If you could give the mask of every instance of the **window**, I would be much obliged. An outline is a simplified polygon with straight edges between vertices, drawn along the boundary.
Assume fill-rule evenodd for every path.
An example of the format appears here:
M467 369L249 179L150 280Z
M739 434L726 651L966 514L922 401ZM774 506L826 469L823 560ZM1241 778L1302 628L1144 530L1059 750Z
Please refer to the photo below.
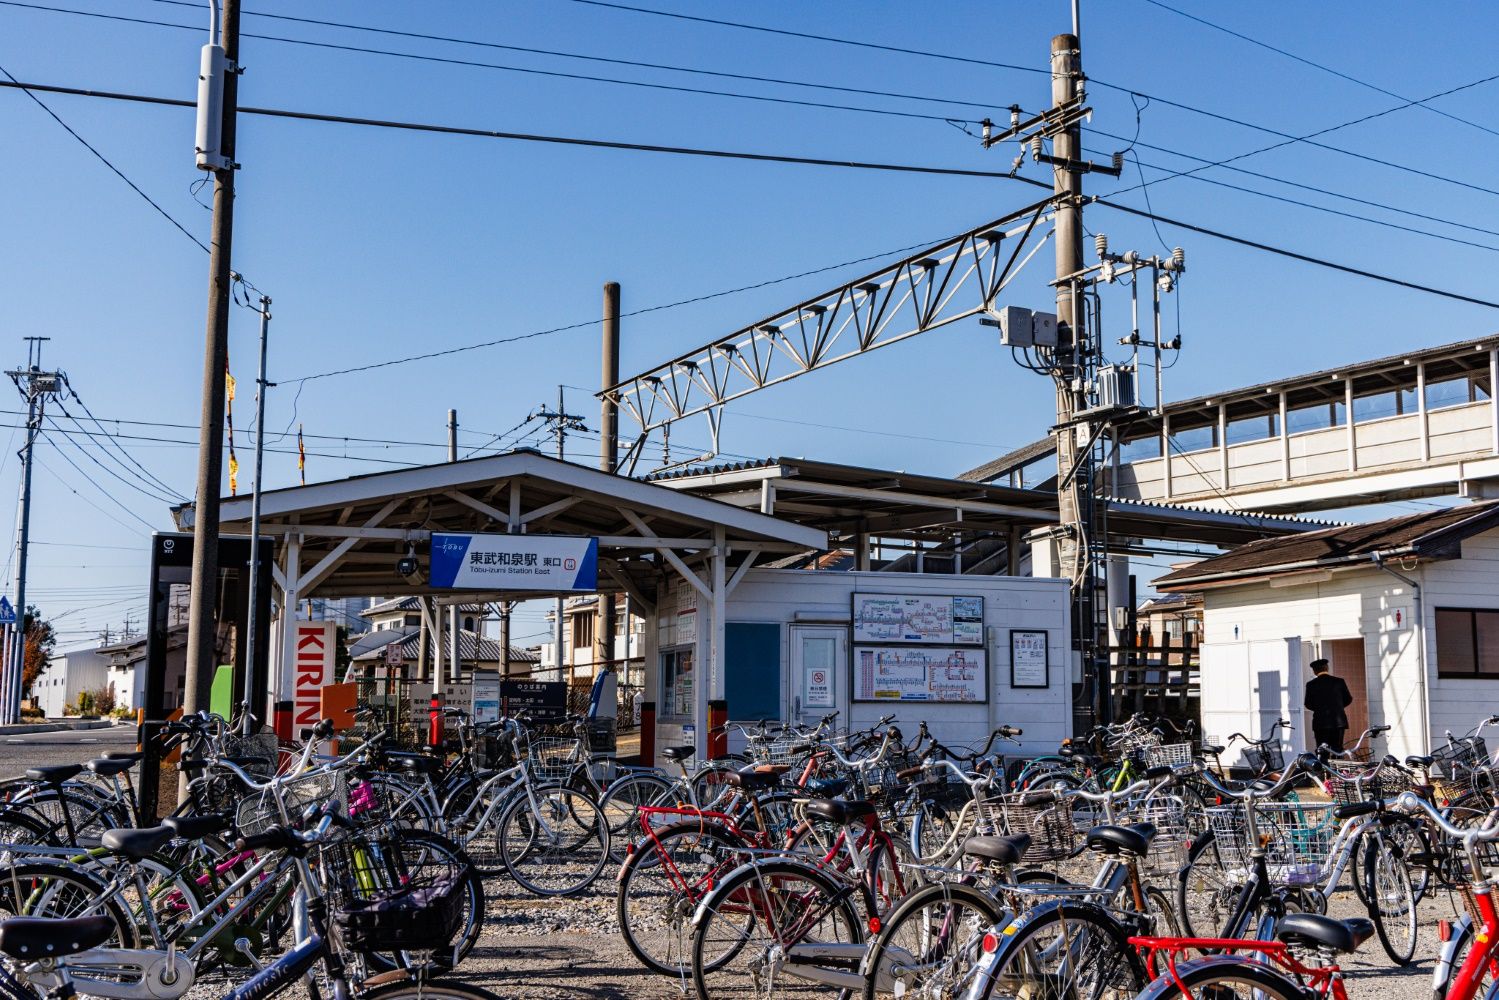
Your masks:
M572 649L579 650L591 648L594 641L594 616L590 613L572 615Z
M1152 435L1148 437L1139 438L1121 443L1119 450L1119 460L1123 463L1156 459L1161 458L1161 441L1159 436Z
M695 706L693 687L693 651L689 648L673 651L663 651L660 655L661 670L660 709L661 715L680 718L693 718Z
M1217 426L1213 424L1198 427L1172 431L1170 438L1171 449L1175 454L1209 449L1217 446Z
M1384 391L1355 396L1354 401L1354 422L1362 422L1417 412L1416 390L1412 387Z
M1342 401L1328 401L1287 409L1287 429L1290 434L1345 425L1345 405Z
M1265 414L1228 420L1226 427L1226 443L1232 445L1262 440L1279 435L1279 413L1269 413Z
M1437 608L1435 614L1438 676L1445 678L1499 678L1499 610Z
M1428 410L1432 410L1463 405L1473 402L1488 400L1489 396L1486 386L1477 377L1460 377L1436 382L1429 382L1426 386L1426 405Z

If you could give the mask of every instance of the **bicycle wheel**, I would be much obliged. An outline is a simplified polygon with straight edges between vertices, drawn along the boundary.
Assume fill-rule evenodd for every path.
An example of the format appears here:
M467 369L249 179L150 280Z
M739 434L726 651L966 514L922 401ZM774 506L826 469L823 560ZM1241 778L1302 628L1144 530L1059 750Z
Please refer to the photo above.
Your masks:
M716 758L701 766L691 778L694 798L700 808L706 811L722 811L727 801L734 793L734 787L728 783L727 776L735 772L743 763L722 758Z
M674 787L666 778L652 772L638 772L624 775L610 785L598 802L609 826L614 858L621 858L629 847L641 834L638 818L639 811L642 807L662 804L669 801Z
M899 844L888 837L879 837L869 851L866 887L874 907L872 917L882 917L891 912L907 893L908 889L904 867L910 857L902 857Z
M136 925L118 898L108 892L105 883L83 870L67 864L37 861L12 865L0 874L0 916L71 917L102 915L109 917L115 926L115 932L100 946L131 948L140 946Z
M1128 944L1128 932L1105 910L1091 904L1058 901L1032 910L1003 929L999 949L981 968L981 982L971 995L987 1000L998 997L1088 998L1092 1000L1133 1000L1146 982L1137 952Z
M1180 996L1184 987L1190 996L1210 998L1214 1000L1305 1000L1307 992L1292 979L1250 954L1241 954L1236 962L1222 962L1196 967L1190 963L1177 964L1178 981L1168 974L1154 981L1146 990L1151 1000L1162 998L1170 1000Z
M590 797L574 789L554 784L517 795L500 818L497 834L501 861L506 872L523 888L536 895L549 896L573 895L592 885L610 859L610 834L603 812Z
M870 1000L883 996L956 997L982 955L980 942L991 927L1004 921L1005 913L994 898L973 886L957 883L929 885L909 894L889 914L864 959L861 972L865 980L863 998Z
M1378 835L1368 838L1364 866L1368 881L1368 910L1385 953L1398 966L1408 965L1414 957L1419 928L1416 899L1405 860L1397 844Z
M23 845L39 845L60 846L60 841L54 834L49 825L31 814L12 808L0 809L0 843Z
M1221 931L1231 910L1240 885L1226 873L1213 835L1209 832L1194 841L1189 851L1187 864L1179 871L1176 889L1176 913L1182 934L1191 937L1213 937Z
M647 968L659 974L680 977L690 969L691 922L697 905L713 886L742 862L744 844L726 827L690 821L657 830L654 840L644 840L628 855L618 878L617 913L620 930L631 953Z
M849 887L815 866L789 859L742 866L704 899L694 924L691 971L699 1000L784 997L823 997L834 987L845 1000L862 982L855 970L864 952L863 924L850 899Z
M358 995L361 1000L502 1000L498 995L487 990L470 985L441 980L435 981L421 977L406 981L385 983L370 989L361 990Z
M369 872L382 886L390 888L433 883L438 878L462 875L464 879L465 901L461 928L450 948L431 954L431 963L445 969L450 969L470 953L482 931L487 899L483 881L462 850L450 840L437 834L416 830L401 830L396 836L372 844L373 863ZM398 967L409 968L421 964L410 954L363 952L363 956L372 969L382 971Z

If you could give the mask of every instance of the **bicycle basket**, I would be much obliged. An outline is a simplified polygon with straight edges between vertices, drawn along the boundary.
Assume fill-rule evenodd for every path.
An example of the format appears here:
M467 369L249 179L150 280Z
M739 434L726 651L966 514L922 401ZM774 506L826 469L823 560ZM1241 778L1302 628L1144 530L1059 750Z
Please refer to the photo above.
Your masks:
M757 764L785 765L794 767L802 762L807 755L809 744L804 737L780 737L764 743L752 743L745 749Z
M512 738L507 735L486 733L477 737L473 748L474 764L481 769L502 770L515 764L515 756Z
M300 826L308 808L320 807L331 800L344 809L349 803L344 771L324 769L275 778L268 787L241 800L236 813L236 828L240 836L249 836L265 832L273 826L284 825Z
M1144 822L1156 827L1156 837L1151 841L1149 853L1142 861L1141 868L1144 873L1159 876L1174 876L1186 864L1188 848L1192 839L1184 800L1175 796L1158 796L1147 800L1127 822Z
M542 737L530 739L529 756L533 776L547 780L565 780L579 764L586 761L586 756L580 752L580 741L574 738Z
M1282 772L1285 767L1284 751L1277 743L1266 746L1258 746L1247 749L1245 753L1246 759L1255 773L1261 775L1273 772Z
M436 951L450 947L462 925L467 895L467 870L445 873L429 879L415 879L396 888L375 889L346 899L333 913L336 932L345 945L355 951Z
M259 781L264 781L276 774L280 757L280 745L275 732L267 731L246 736L235 733L228 733L222 739L220 745L222 755L234 759L236 764Z
M1144 764L1147 769L1160 766L1177 767L1191 765L1194 761L1193 745L1189 743L1172 743L1152 747L1146 750L1144 757Z
M1339 827L1331 814L1332 804L1289 801L1256 803L1256 823L1261 839L1265 841L1266 863L1273 883L1286 885L1315 885L1320 879ZM1224 871L1235 878L1246 877L1253 865L1251 845L1243 806L1233 806L1208 808L1209 825L1213 832L1219 862Z
M1034 793L1012 793L996 797L1006 834L1011 835L1027 834L1032 838L1023 860L1027 862L1056 861L1071 857L1078 852L1078 832L1066 801L1036 805L1026 801L1034 797Z
M1471 780L1472 770L1489 767L1490 759L1485 740L1481 737L1466 737L1451 740L1448 745L1434 750L1431 755L1433 759L1432 770L1439 779L1446 781Z
M1412 783L1406 774L1396 769L1378 765L1351 768L1339 765L1326 782L1329 793L1335 804L1345 805L1392 798L1412 788Z

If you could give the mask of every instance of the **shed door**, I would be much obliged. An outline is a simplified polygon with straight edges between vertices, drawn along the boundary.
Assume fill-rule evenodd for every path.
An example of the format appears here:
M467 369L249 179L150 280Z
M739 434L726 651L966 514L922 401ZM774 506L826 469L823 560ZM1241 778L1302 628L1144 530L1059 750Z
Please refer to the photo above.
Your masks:
M1322 643L1323 652L1329 661L1330 672L1344 680L1354 701L1346 709L1349 725L1345 735L1345 745L1351 747L1369 727L1369 709L1367 691L1367 673L1364 638L1350 639L1326 640ZM1308 734L1310 734L1310 713L1304 713Z
M791 626L790 631L790 674L788 686L788 716L791 721L814 724L822 717L834 711L841 711L840 725L848 726L846 683L848 679L847 629L836 626Z

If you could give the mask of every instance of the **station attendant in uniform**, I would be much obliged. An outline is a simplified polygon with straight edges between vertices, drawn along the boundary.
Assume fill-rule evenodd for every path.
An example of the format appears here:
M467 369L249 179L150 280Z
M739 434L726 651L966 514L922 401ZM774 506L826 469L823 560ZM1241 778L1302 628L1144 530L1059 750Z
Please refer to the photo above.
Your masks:
M1312 726L1317 747L1324 745L1335 751L1342 751L1344 747L1344 735L1349 723L1345 709L1352 703L1353 699L1345 681L1329 672L1329 662L1326 658L1312 661L1311 666L1314 676L1306 685L1304 703L1306 709L1312 712Z

